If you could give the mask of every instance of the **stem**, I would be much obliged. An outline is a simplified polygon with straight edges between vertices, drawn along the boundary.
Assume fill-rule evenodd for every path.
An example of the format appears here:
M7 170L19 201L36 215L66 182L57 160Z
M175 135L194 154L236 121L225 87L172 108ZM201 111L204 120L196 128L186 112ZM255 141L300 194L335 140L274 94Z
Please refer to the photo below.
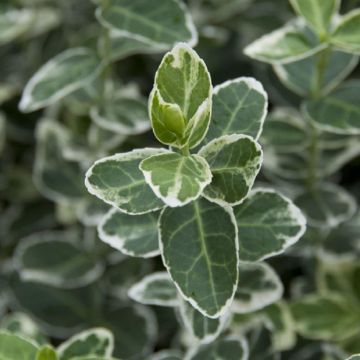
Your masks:
M181 152L183 156L190 156L189 146L187 145L181 149Z

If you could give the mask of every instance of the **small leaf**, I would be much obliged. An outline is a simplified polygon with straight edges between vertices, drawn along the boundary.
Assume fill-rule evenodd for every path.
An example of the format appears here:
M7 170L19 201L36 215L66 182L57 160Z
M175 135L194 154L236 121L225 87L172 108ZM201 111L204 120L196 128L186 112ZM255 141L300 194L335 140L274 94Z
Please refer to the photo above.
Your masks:
M333 17L339 9L340 4L340 0L290 0L290 2L297 13L305 19L309 25L321 36L325 36L328 32L331 21Z
M322 228L333 228L337 226L341 223L351 218L354 214L356 210L356 202L350 194L342 188L334 184L324 183L320 185L313 191L306 191L300 194L296 197L295 202L302 210L306 216L309 223L309 225Z
M247 261L257 261L265 259L281 253L287 248L297 242L304 233L306 221L300 210L287 198L271 190L266 190L258 189L253 192L239 205L233 208L240 235L239 240L239 246L240 260Z
M135 150L125 153L116 154L99 160L87 171L86 176L85 184L89 192L109 204L119 209L123 212L131 214L142 214L160 209L165 205L153 192L146 182L142 173L139 168L140 162L146 158L156 154L164 153L165 150L152 148L144 148L146 149Z
M182 360L183 358L183 357L180 351L176 350L164 350L160 351L151 355L148 359L149 360Z
M135 135L143 133L149 130L151 126L148 118L146 102L141 99L126 97L117 95L112 99L108 100L104 105L97 107L93 107L90 114L92 119L99 127L123 135Z
M181 148L185 146L192 148L199 144L206 134L210 121L212 102L212 88L210 76L205 64L199 57L196 52L184 44L178 44L173 50L165 55L159 67L155 77L155 84L149 99L149 110L154 133L158 140L163 143Z
M158 272L147 276L139 282L135 284L129 289L128 294L130 298L136 301L146 305L150 305L167 306L174 307L178 306L177 290L168 273L166 272Z
M328 45L324 44L320 44L313 34L306 27L300 20L295 22L292 22L273 32L262 37L246 47L244 51L246 55L257 60L272 64L285 64L301 60L315 54L324 49Z
M360 109L360 81L350 81L343 84L334 91L325 97L317 100L309 100L305 102L303 108L305 115L313 121L316 127L324 131L340 134L351 135L360 135L360 123L359 119Z
M220 335L229 319L229 313L226 314L216 319L212 319L204 316L187 302L183 300L180 303L180 312L181 318L184 324L187 331L197 340L203 344L207 344L212 342Z
M188 352L184 360L215 360L219 359L234 360L249 360L249 352L248 345L245 339L238 335L236 336L223 338L216 341L208 345L204 345L194 348Z
M232 301L235 292L238 279L238 245L237 232L231 208L225 208L204 199L200 199L180 208L165 208L160 217L159 226L160 247L162 251L163 262L180 292L187 301L205 316L213 318L217 318L226 312Z
M0 358L6 360L33 360L36 358L36 354L38 350L37 346L29 340L13 334L11 334L5 331L0 331Z
M250 137L245 135L237 135L225 135L212 141L203 147L199 153L209 164L212 175L212 182L204 189L204 196L209 200L224 205L228 204L232 206L238 204L245 198L252 187L261 166L263 154L260 145Z
M111 0L108 6L103 9L99 8L96 14L100 23L119 35L131 37L145 42L164 50L168 49L176 43L181 42L187 42L191 46L195 46L197 42L197 33L191 17L183 3L177 0L158 0L156 6L156 12L153 6L146 0L135 1L135 3L127 0Z
M303 336L311 339L326 340L338 340L346 338L358 332L358 327L359 317L349 303L342 297L327 294L326 297L319 295L309 295L294 302L291 306L291 311L295 321L296 330Z
M64 232L47 232L42 234L32 235L22 240L16 249L15 257L18 270L21 278L25 281L32 281L63 288L74 288L87 285L100 277L104 268L100 263L96 263L84 250L77 245L78 239L70 236Z
M156 256L160 254L158 239L157 224L159 213L157 212L153 212L135 216L120 212L120 211L114 208L108 212L99 225L98 230L100 239L115 249L116 249L127 255L131 256L147 258Z
M33 76L25 87L19 107L22 112L30 112L52 104L63 98L67 95L91 82L99 73L102 67L98 58L90 49L84 48L74 48L65 51L53 58L40 68Z
M46 345L41 348L36 355L36 360L57 360L58 358L56 353L54 349L50 346Z
M85 226L97 226L101 221L109 210L109 206L105 203L100 200L99 199L89 195L82 203L77 206L76 213L77 217L81 223Z
M0 156L5 146L6 138L6 122L5 115L2 113L0 113Z
M295 93L303 97L309 97L314 91L317 86L315 79L320 79L320 84L321 94L327 94L339 85L354 69L358 64L359 60L357 56L339 51L331 51L326 67L322 76L319 74L319 70L317 64L317 58L316 54L305 59L287 64L274 65L274 70L282 83Z
M283 293L283 286L277 274L270 266L265 263L241 263L239 269L239 280L237 289L232 307L232 311L236 313L249 313L263 308L275 302L281 298Z
M268 99L267 95L261 83L252 78L241 77L230 81L227 81L215 87L213 91L213 101L212 118L205 141L208 142L223 135L240 134L248 135L258 140L261 133L264 121L267 115Z
M358 355L353 355L350 357L345 360L360 360L360 354L356 354Z
M167 205L171 207L176 207L185 205L199 197L204 189L211 181L212 177L209 166L205 159L198 155L183 156L177 153L170 152L151 156L143 160L140 164L140 169L143 173L146 181L157 196Z
M330 39L331 43L341 50L359 55L360 53L360 9L356 9L343 16L338 23Z
M94 356L100 356L109 357L112 355L114 348L114 337L112 333L108 330L103 328L96 328L87 330L77 334L72 337L58 347L57 352L60 360L70 360L76 357L87 356L91 355Z

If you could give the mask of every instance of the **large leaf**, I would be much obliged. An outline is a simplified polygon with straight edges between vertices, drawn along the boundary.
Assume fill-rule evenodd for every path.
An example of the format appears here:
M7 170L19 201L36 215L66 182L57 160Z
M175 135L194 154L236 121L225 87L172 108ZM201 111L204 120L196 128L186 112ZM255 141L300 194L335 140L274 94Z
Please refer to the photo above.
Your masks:
M114 208L108 212L99 225L98 230L100 239L112 247L127 255L147 258L159 255L160 254L158 241L157 226L157 222L159 215L158 211L135 216L124 213Z
M247 261L256 261L265 259L281 253L287 248L297 242L304 233L306 221L300 210L287 198L274 191L258 189L253 192L239 205L233 208L239 232L239 246L240 260Z
M143 173L146 181L157 196L167 205L171 207L183 206L196 199L200 196L204 188L211 182L212 176L209 166L205 159L198 155L183 156L177 153L169 152L170 153L157 154L143 160L140 164L140 169Z
M211 184L206 187L204 191L204 196L211 201L219 203L221 205L234 205L238 204L247 196L253 185L262 163L263 154L260 145L250 137L245 135L237 135L225 135L212 141L203 147L199 153L209 164L212 175L212 179Z
M349 81L341 86L325 97L317 100L309 100L305 102L303 108L306 114L314 123L318 127L322 130L339 134L354 135L360 135L360 81Z
M340 5L340 0L289 0L297 13L304 18L307 22L320 36L324 36L328 33L330 24L333 17L336 12L337 12Z
M277 274L270 266L265 263L241 263L239 269L239 280L237 289L232 307L232 311L236 313L249 313L263 308L273 303L281 298L283 293L283 286Z
M150 156L165 152L161 149L149 148L139 150L134 150L130 152L117 154L99 160L87 171L85 183L89 192L109 204L116 207L122 211L131 214L142 214L160 209L165 205L153 192L146 182L142 173L139 168L140 162Z
M317 65L317 56L314 55L305 59L288 64L275 65L274 69L277 75L284 85L288 87L291 90L303 97L309 96L316 91L318 91L317 87L319 87L318 82L320 78L320 89L322 94L327 94L345 79L354 69L357 65L359 61L357 56L339 51L332 51L329 56L323 75L319 75L319 68Z
M227 81L215 87L213 93L213 100L212 119L205 140L208 142L223 135L238 134L243 134L248 135L256 139L260 136L265 118L267 113L268 99L267 95L261 83L252 78L242 77L229 81Z
M32 281L63 288L75 288L80 286L84 286L94 281L101 276L103 268L102 264L95 262L93 258L78 245L78 238L64 232L49 232L30 236L22 240L16 250L15 256L17 268L22 279L26 281Z
M28 112L36 110L54 103L63 98L67 95L91 82L99 73L102 66L96 54L87 48L75 48L64 51L49 61L36 72L25 87L19 107L21 111Z
M262 37L246 47L244 51L246 55L257 60L272 64L286 64L303 59L315 54L324 49L328 45L324 44L320 44L304 23L300 21L296 21L288 24L281 28Z
M360 55L360 9L355 9L341 18L336 27L330 39L331 43L343 51L354 53Z
M229 319L229 313L226 314L216 319L212 319L204 316L187 302L183 300L180 303L180 313L182 321L185 326L185 330L189 332L196 339L203 344L211 343L213 341L220 335L223 330Z
M112 355L114 348L114 338L112 334L109 330L102 328L96 328L87 330L77 334L69 339L58 347L57 352L60 360L70 360L76 357L86 356L90 355L95 356L100 356L109 357Z
M206 134L210 122L212 102L212 88L210 75L205 64L199 57L196 52L184 44L178 44L173 50L165 55L156 74L154 87L150 96L149 103L149 110L154 133L160 142L181 148L185 146L194 147L199 144Z
M223 208L204 199L200 199L181 208L165 208L160 217L159 225L160 247L162 251L163 262L183 297L205 316L216 318L222 315L231 304L236 288L238 277L238 246L237 231L231 208Z
M219 340L208 345L204 345L194 348L188 352L184 360L215 360L219 359L234 360L248 360L249 356L248 344L247 344L246 340L239 336L227 337Z
M30 341L17 335L12 334L5 331L0 331L0 359L7 360L34 360L38 349L37 345Z
M162 49L167 49L179 42L187 42L191 46L195 46L197 42L197 33L189 13L183 3L177 0L157 0L155 12L153 4L145 0L139 0L135 1L127 0L110 0L109 5L102 9L98 8L97 15L98 20L105 26L117 34L135 38Z
M179 302L177 295L177 290L168 273L166 272L158 272L149 275L144 278L139 282L135 284L129 289L128 293L129 297L138 302L148 305L168 306L172 307L177 306Z
M356 210L356 203L352 196L344 189L334 184L329 183L325 183L310 191L305 191L297 196L295 202L302 210L306 216L310 225L322 228L332 228L349 219L353 216Z

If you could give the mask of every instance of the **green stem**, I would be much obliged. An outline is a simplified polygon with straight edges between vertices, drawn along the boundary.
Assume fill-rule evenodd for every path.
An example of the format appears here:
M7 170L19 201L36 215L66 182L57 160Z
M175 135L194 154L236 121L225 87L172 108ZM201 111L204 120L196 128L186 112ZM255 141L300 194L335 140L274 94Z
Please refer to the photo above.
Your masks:
M187 145L181 149L181 152L183 156L190 156L189 146Z

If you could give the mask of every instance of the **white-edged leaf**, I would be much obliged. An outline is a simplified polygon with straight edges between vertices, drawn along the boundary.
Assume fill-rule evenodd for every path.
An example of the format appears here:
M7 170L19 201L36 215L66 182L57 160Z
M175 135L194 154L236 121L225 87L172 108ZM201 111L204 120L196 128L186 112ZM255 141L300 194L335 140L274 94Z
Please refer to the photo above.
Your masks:
M212 318L220 317L227 311L233 299L236 289L238 278L238 243L237 230L232 210L229 206L225 208L201 198L189 204L178 208L165 208L160 216L159 225L159 237L160 247L164 264L181 294L193 306L205 316Z
M168 350L162 350L149 356L148 359L149 360L182 360L183 356L181 352L177 350L173 350L172 349Z
M315 37L302 21L297 20L290 23L281 28L270 33L262 37L246 47L244 51L247 56L257 60L272 64L286 64L303 59L315 54L324 49L328 45L324 44L320 44Z
M350 219L354 214L356 210L356 200L344 189L337 185L329 183L322 183L317 188L312 191L305 191L297 196L294 201L302 210L306 216L309 225L322 228L333 228L337 226L341 223Z
M268 97L261 83L253 78L245 77L241 77L236 79L228 81L214 87L213 94L213 98L212 119L204 141L208 142L223 135L238 134L243 134L248 135L256 139L260 136L267 113L268 101Z
M181 318L186 330L198 341L203 344L207 344L213 342L221 333L228 322L230 313L229 312L216 319L213 319L206 317L198 311L186 301L182 300L180 302L180 312Z
M86 48L72 48L61 53L50 60L37 71L29 81L24 89L21 101L19 105L20 110L24 112L30 112L52 104L68 95L72 92L90 83L99 73L102 67L99 59L95 53L91 50Z
M119 35L131 37L146 42L163 50L169 48L179 42L186 42L191 46L195 46L197 42L197 32L191 17L182 1L174 0L157 0L155 12L153 4L146 0L139 0L134 2L130 0L111 0L103 10L99 8L96 14L100 23Z
M307 100L303 106L303 110L306 116L311 119L315 126L322 130L338 134L353 135L360 135L360 81L348 81L337 88L337 89L321 99Z
M167 206L174 207L183 206L196 199L200 196L206 186L211 183L212 175L209 166L205 159L198 155L194 155L184 156L180 154L171 152L153 155L143 160L140 164L140 169L144 176L147 183L153 191Z
M108 330L104 328L94 328L82 332L73 336L65 342L60 345L57 350L58 355L60 360L70 360L76 357L86 356L90 355L95 356L100 356L109 357L112 355L114 348L114 337L112 333Z
M199 153L209 164L212 175L211 183L205 188L203 196L209 200L224 205L228 204L233 206L238 204L247 196L253 185L262 163L263 155L261 147L254 139L246 135L240 135L234 134L232 135L225 135L211 141L202 148Z
M274 65L274 70L281 82L291 90L303 97L307 97L317 90L318 84L314 79L320 79L320 86L321 94L327 94L343 81L354 69L358 64L359 60L357 56L339 51L331 51L323 76L320 76L318 67L317 66L317 56L314 55L305 59L287 64Z
M150 187L146 182L142 173L139 168L140 162L148 157L166 152L163 149L149 148L135 150L125 153L116 154L96 161L86 174L85 184L89 192L109 204L119 209L123 212L131 214L142 214L160 209L165 205L153 192Z
M34 360L38 350L38 346L30 340L8 332L1 330L0 333L0 359L9 360Z
M109 210L109 206L105 203L97 198L89 195L85 200L76 207L76 213L77 217L81 223L85 226L98 226L98 225Z
M29 281L38 282L49 285L62 288L74 288L87 285L95 281L102 274L103 268L102 264L97 262L92 259L91 255L87 253L77 244L78 240L71 235L65 232L46 232L32 235L22 239L16 249L15 256L15 263L20 276L25 281Z
M131 256L147 258L156 256L160 254L158 240L157 223L159 215L159 212L152 212L135 216L124 213L112 207L103 218L98 227L99 238L106 243L115 249L120 251L125 254Z
M263 308L277 301L282 297L283 291L283 286L276 272L266 263L240 263L239 272L239 280L237 289L232 307L232 311L236 313L249 313Z
M219 359L234 360L249 360L249 351L247 342L244 337L238 336L229 336L218 340L210 344L197 347L190 350L185 357L184 360L215 360Z
M359 55L360 53L360 9L356 9L343 16L337 24L336 27L331 35L330 40L331 43L341 50Z
M339 8L340 4L340 0L290 0L290 2L297 13L304 18L307 22L319 36L324 36L328 33L330 25L334 15L336 14Z
M178 306L179 303L177 295L177 290L168 273L166 272L156 272L158 273L153 273L145 277L139 282L135 284L129 289L128 294L130 298L136 301L146 305L153 305L174 307Z
M265 259L281 253L287 248L297 242L304 233L306 226L306 221L299 208L293 204L291 200L272 190L266 189L256 189L239 205L233 208L239 232L239 246L240 260L247 261L257 261Z
M185 44L180 43L164 56L155 76L155 83L149 99L149 112L154 133L158 140L165 144L182 148L185 146L192 148L199 144L205 136L208 129L211 115L212 103L212 88L210 75L204 62L195 51Z
M360 360L360 354L355 354L357 355L353 355L346 359L347 360Z

